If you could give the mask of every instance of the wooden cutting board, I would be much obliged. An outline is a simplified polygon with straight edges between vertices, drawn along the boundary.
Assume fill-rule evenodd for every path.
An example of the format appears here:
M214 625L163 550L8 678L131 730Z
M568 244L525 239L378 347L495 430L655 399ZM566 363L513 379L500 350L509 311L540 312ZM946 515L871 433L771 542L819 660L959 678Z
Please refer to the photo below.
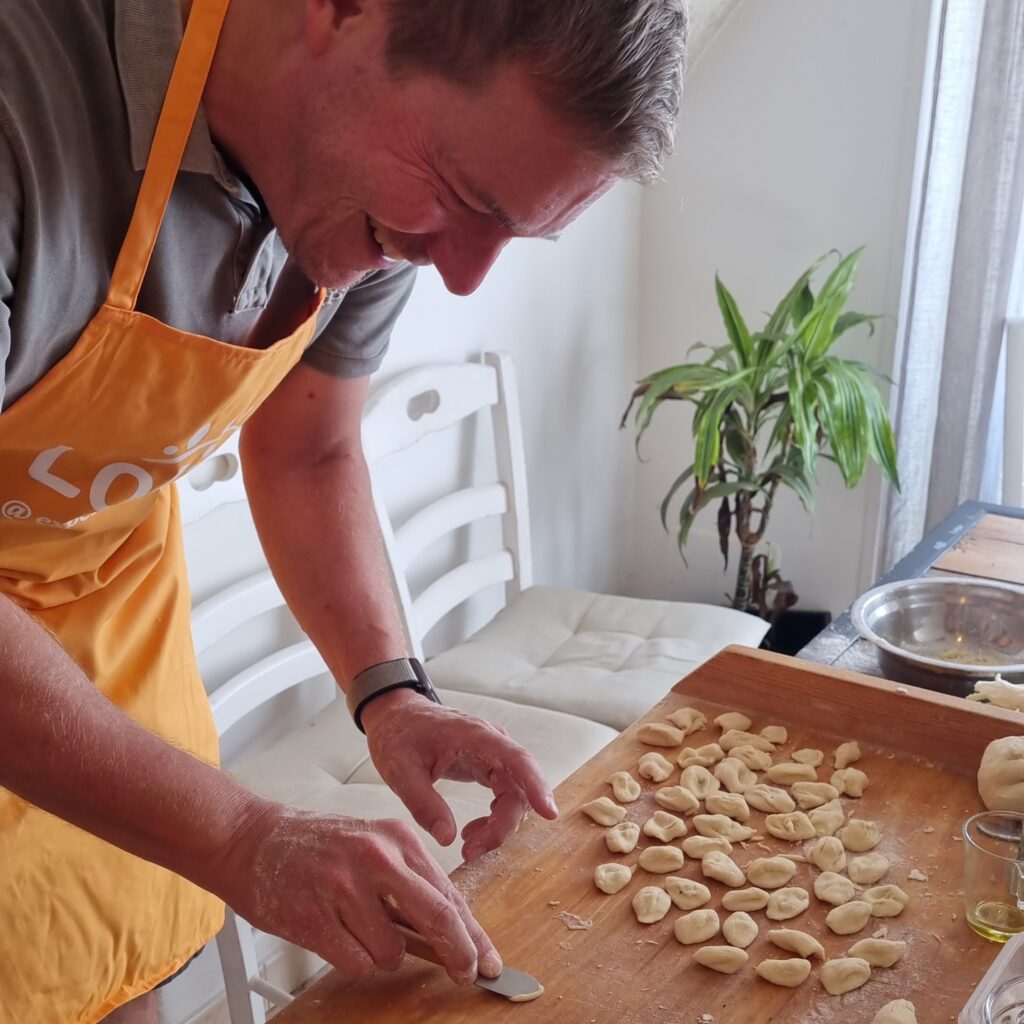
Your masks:
M667 698L569 778L556 790L562 818L552 825L532 816L503 849L453 875L509 965L534 974L547 990L537 1002L516 1005L476 989L454 988L439 969L410 960L395 974L378 974L354 983L331 973L275 1018L281 1024L418 1024L422 1022L548 1024L825 1024L869 1024L878 1008L895 997L914 1000L921 1024L945 1024L956 1017L1000 948L973 934L964 921L962 822L982 808L974 778L984 746L997 737L1024 732L1024 718L1005 711L759 651L731 647L680 682ZM870 785L862 800L843 800L854 816L877 820L885 830L879 849L894 862L884 881L898 883L912 898L898 918L874 920L857 936L835 937L823 924L829 908L813 896L814 867L801 864L792 883L811 891L811 909L789 922L769 922L762 911L751 914L762 929L745 968L732 977L716 974L692 962L693 947L679 945L672 933L677 909L656 925L640 926L631 911L631 897L641 887L661 880L638 869L628 888L613 896L600 894L591 882L596 865L616 860L635 864L639 850L620 858L607 852L603 830L578 811L583 803L611 792L605 781L617 769L634 772L640 755L652 749L635 739L638 726L690 705L712 718L725 710L740 710L754 719L754 731L772 723L787 726L790 736L780 753L813 746L827 753L818 778L826 782L833 772L831 755L839 741L858 739ZM768 928L795 928L815 934L834 958L882 925L890 938L909 941L908 955L894 969L876 969L865 987L841 997L828 996L818 980L818 961L807 983L791 991L760 981L752 967L765 958L791 956L766 941ZM763 845L753 842L733 848L737 863L798 848L768 835ZM643 780L643 795L628 807L628 819L643 823L656 808L653 783ZM697 746L719 738L717 726L686 738L685 745ZM571 930L560 915L566 912L593 923L587 930ZM697 862L689 860L676 874L703 880ZM711 906L720 909L724 885L710 881ZM926 881L907 880L912 868L928 876Z

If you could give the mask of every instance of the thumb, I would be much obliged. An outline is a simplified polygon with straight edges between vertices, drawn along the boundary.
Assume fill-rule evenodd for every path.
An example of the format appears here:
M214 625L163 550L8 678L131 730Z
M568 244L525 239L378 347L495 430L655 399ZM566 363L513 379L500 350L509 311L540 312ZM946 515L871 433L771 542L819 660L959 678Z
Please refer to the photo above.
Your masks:
M389 784L405 805L419 826L429 833L442 846L449 846L456 839L457 831L455 819L446 801L434 788L429 774L418 764L412 763L390 780Z

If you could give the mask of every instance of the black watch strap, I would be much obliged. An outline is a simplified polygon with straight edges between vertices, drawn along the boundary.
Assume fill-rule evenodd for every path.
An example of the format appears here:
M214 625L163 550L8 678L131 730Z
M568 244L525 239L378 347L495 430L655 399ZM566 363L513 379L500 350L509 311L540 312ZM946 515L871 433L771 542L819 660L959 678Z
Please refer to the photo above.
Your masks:
M402 688L409 688L436 703L442 703L425 670L417 658L391 660L369 667L356 676L346 696L347 705L355 723L361 732L365 733L361 719L363 710L371 701L385 693Z

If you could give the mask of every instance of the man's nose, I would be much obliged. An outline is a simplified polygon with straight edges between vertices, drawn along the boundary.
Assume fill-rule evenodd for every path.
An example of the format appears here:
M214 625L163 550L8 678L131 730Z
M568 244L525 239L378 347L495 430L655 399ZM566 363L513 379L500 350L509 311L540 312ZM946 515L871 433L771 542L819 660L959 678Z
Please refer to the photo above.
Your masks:
M500 252L509 240L507 234L494 231L438 237L428 249L430 258L442 278L447 289L454 294L464 296L471 294L478 288Z

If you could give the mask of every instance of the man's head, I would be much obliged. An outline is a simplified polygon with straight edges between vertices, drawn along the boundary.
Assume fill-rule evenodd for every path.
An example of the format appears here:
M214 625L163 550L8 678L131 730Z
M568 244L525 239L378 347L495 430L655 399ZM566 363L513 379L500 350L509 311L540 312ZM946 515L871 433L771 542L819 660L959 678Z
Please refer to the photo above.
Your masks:
M619 178L652 179L671 145L685 46L685 19L680 0L296 0L286 19L279 0L234 0L206 102L214 134L256 181L291 253L311 278L329 287L350 284L366 271L389 265L389 256L435 265L450 290L465 295L476 288L500 250L513 237L552 237ZM255 19L244 14L246 2L262 11Z

